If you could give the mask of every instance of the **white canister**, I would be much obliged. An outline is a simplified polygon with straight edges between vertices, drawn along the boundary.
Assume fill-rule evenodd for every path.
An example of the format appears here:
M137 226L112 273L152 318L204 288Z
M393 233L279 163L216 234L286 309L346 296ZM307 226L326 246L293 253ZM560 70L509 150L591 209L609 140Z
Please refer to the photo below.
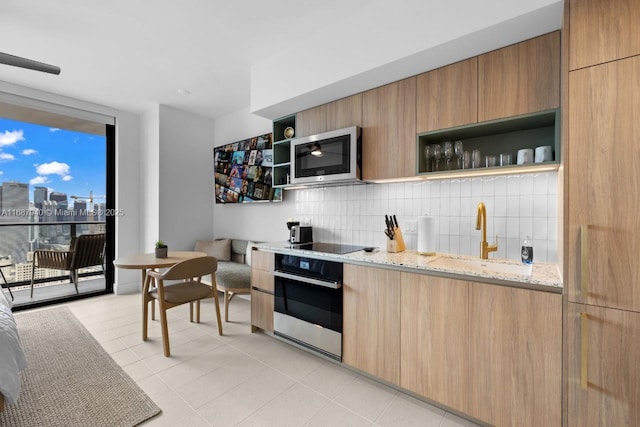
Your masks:
M425 215L418 217L418 222L417 226L418 230L417 239L417 252L424 255L435 255L437 238L436 231L436 221L435 217Z
M553 160L552 151L552 147L550 146L540 146L535 148L535 163L538 163L549 162Z
M520 165L531 163L533 163L534 157L534 150L532 149L520 149L517 153L517 164Z

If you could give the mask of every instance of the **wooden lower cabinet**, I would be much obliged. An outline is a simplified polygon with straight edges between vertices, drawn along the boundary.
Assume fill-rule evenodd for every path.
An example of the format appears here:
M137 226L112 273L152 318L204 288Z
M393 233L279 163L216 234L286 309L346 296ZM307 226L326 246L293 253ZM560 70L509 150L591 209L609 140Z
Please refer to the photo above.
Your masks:
M480 283L470 283L470 375L469 384L470 398L468 415L497 426L561 426L562 354L562 295Z
M569 303L566 328L567 347L568 426L584 427L591 426L640 426L640 313L629 311Z
M401 280L401 375L400 386L424 397L438 402L462 412L468 412L469 342L469 315L468 310L469 282L410 273L402 273Z
M345 264L343 270L343 362L349 365L396 385L400 384L400 272L384 269Z
M272 253L253 250L252 255L251 286L251 326L252 332L261 329L269 332L273 332L274 292L274 277L272 273L274 268L274 254Z
M252 333L257 329L261 329L269 332L273 332L274 295L258 289L251 289L251 317Z

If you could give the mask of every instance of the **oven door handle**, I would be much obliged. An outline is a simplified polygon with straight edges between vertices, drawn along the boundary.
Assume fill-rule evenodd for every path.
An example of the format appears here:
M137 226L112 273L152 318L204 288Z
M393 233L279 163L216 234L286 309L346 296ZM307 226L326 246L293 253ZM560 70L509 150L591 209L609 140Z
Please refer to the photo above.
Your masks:
M276 270L272 271L274 276L292 280L310 284L324 287L334 289L340 289L342 285L341 282L329 281L324 280L305 277Z

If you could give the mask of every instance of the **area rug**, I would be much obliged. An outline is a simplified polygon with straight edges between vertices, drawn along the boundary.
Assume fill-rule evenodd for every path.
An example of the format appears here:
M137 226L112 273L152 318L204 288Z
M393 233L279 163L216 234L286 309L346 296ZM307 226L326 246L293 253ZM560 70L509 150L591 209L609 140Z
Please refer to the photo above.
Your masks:
M36 311L15 313L20 336L28 361L28 366L22 373L22 392L16 405L5 405L5 412L0 413L0 426L22 427L43 426L83 426L134 426L158 414L160 410L157 406L104 350L66 306Z

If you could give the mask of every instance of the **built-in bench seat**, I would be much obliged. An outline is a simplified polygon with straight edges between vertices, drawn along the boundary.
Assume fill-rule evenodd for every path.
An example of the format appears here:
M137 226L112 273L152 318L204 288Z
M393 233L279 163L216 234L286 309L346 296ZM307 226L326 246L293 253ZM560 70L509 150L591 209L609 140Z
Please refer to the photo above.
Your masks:
M228 322L228 311L229 303L234 296L238 294L250 294L251 288L251 276L250 255L253 242L240 239L218 239L216 240L197 240L195 246L195 251L204 252L218 259L218 268L216 274L216 285L218 290L224 293L225 321ZM211 284L209 279L203 278L203 282Z

